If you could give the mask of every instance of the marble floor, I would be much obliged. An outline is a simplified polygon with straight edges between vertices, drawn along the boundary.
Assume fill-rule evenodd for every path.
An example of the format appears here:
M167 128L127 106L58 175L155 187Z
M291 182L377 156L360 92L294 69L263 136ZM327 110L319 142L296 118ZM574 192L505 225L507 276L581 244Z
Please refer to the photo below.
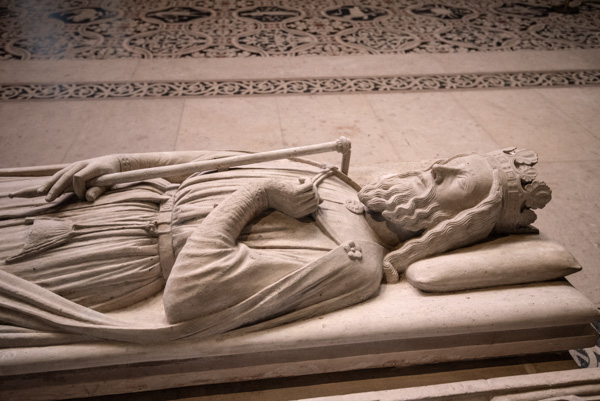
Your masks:
M597 47L600 38L596 23L600 15L600 4L593 0L579 1L579 12L566 15L554 11L550 2L541 0L514 3L497 0L472 1L466 0L442 0L434 3L426 0L328 0L318 1L286 0L157 0L142 2L131 0L24 0L18 1L2 0L0 4L0 59L117 59L125 57L138 58L213 58L281 56L332 56L358 54L455 53L494 51L583 49Z
M493 1L483 2L496 10L495 15L478 2L457 1L435 8L416 0L402 8L389 1L325 2L322 11L298 1L283 1L278 9L267 1L224 1L137 2L148 5L140 18L131 15L134 2L82 1L0 2L0 167L64 163L110 153L200 149L240 149L259 151L330 141L342 135L352 138L353 148L350 175L362 184L378 171L397 169L417 160L438 158L464 152L484 152L511 146L536 149L540 156L539 177L553 188L553 201L538 214L537 228L572 252L585 268L568 280L600 307L600 84L599 3L585 0L577 16L552 13L539 1L523 2L518 10ZM377 389L371 378L347 379L351 388ZM26 18L36 18L44 22L24 32ZM212 34L197 28L205 18ZM568 366L561 361L548 363L556 369ZM402 21L416 24L410 29L400 29ZM318 157L338 162L336 154ZM323 387L313 394L327 395ZM509 22L520 29L505 28ZM52 42L44 48L43 38Z

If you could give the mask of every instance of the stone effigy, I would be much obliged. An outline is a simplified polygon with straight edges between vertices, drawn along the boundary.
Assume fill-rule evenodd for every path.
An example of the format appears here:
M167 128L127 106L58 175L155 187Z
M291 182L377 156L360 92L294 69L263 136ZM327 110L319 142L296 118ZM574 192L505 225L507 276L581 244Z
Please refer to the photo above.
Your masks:
M512 149L483 155L463 155L437 162L425 171L384 177L356 193L353 183L331 168L319 171L294 161L186 177L175 191L167 186L142 189L144 184L113 191L93 203L67 203L55 212L29 216L26 209L21 213L31 225L22 251L6 258L2 271L4 287L2 296L10 306L4 308L4 322L29 329L54 331L127 341L165 341L204 331L215 334L286 314L308 317L332 311L369 299L378 291L383 270L387 282L396 282L409 265L421 259L482 241L494 231L499 234L530 232L535 215L530 209L544 206L550 199L550 189L542 182L535 181L536 154ZM185 154L177 153L111 156L74 164L59 171L37 190L52 202L70 186L79 198L99 198L101 187L87 189L86 182L104 174L179 163L193 159L215 157L212 152ZM134 329L90 310L109 311L131 306L163 289L164 310L168 325ZM280 217L276 229L252 228L247 241L237 241L243 229L270 209L299 220L314 213L315 223L300 224ZM62 324L35 313L24 323L20 315L30 314L32 300L42 298L39 308L69 322ZM284 246L273 245L277 240L264 238L274 231L291 240ZM10 292L26 293L23 307L18 305ZM158 252L149 250L157 236ZM19 337L11 330L11 342ZM312 233L320 230L322 239ZM512 283L523 279L510 277Z
M346 312L331 313L379 296L387 304L404 301L424 310L452 304L461 311L464 300L448 292L501 287L472 297L494 299L501 305L504 286L553 280L577 271L581 268L568 252L556 244L527 235L505 236L533 233L534 209L543 207L551 198L550 189L536 179L537 154L528 150L507 149L487 154L466 154L439 161L421 171L386 176L362 188L334 167L297 159L269 161L177 177L173 176L105 187L99 177L121 172L238 156L235 152L182 152L107 156L71 164L48 178L15 178L3 180L4 194L46 196L21 199L4 197L0 204L2 245L0 249L0 347L15 350L36 349L38 366L44 366L44 353L56 346L74 351L81 360L86 353L76 343L108 344L104 355L115 355L122 343L140 343L142 348L123 347L142 356L148 346L164 356L159 344L190 340L197 352L208 349L197 345L228 333L268 333L288 323L320 316L336 321ZM540 294L540 300L560 296L575 305L567 324L579 327L597 317L597 312L563 284L553 283ZM530 292L520 287L509 289L515 310L524 313ZM535 326L507 321L505 330L537 330L547 319ZM397 283L400 300L390 302L390 292L381 288L382 279L389 284ZM429 300L414 290L440 293ZM128 362L148 360L129 355ZM26 361L28 351L19 351ZM586 332L585 342L594 336ZM482 331L471 325L470 332Z

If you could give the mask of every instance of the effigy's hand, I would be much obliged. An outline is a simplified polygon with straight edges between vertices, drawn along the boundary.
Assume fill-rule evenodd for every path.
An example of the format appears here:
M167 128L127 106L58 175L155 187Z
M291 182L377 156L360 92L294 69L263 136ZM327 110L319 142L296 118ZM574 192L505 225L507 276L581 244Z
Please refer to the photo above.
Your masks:
M314 212L318 209L320 202L316 186L312 181L300 179L301 183L297 184L281 181L275 181L269 182L266 188L269 206L290 216L296 218L302 218Z
M81 200L86 199L89 201L95 201L107 188L99 187L88 187L87 182L100 176L121 171L120 161L117 156L112 155L94 158L73 163L54 174L48 181L38 188L39 195L46 195L46 201L50 202L71 189Z

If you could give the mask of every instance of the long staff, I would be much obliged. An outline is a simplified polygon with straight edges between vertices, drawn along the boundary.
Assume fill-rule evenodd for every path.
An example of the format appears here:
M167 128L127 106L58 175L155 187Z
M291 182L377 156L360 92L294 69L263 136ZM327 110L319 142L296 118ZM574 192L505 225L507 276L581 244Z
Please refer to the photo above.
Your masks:
M329 152L334 151L342 153L342 161L340 170L346 175L349 170L349 166L351 150L351 143L349 139L342 136L335 141L319 144L271 151L227 157L217 159L195 162L191 162L167 166L155 167L124 172L107 174L89 181L87 185L106 187L121 183L141 181L156 178L184 175L190 175L194 173L211 170L224 170L231 167L302 156ZM54 165L35 168L11 169L0 169L0 176L32 176L45 175L65 166ZM29 197L38 196L36 187L24 189L8 196L12 197Z

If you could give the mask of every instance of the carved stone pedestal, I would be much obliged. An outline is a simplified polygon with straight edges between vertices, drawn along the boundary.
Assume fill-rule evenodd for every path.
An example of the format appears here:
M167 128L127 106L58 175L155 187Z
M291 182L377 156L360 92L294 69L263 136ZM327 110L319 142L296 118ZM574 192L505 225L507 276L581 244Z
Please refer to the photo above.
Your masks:
M589 324L599 319L598 309L564 280L544 283L438 295L421 293L406 282L383 286L378 296L362 304L320 317L258 332L246 332L242 329L207 341L188 339L169 343L138 345L129 343L101 342L19 349L0 350L0 399L59 399L132 392L215 383L251 380L391 366L403 366L548 352L592 346L599 336ZM154 298L134 311L120 312L121 317L144 309L147 320L161 307L161 298Z
M417 401L421 400L436 401L465 401L469 400L488 401L586 401L597 400L600 393L600 368L594 368L505 377L482 380L475 380L444 384L383 391L377 391L318 398L311 398L310 401L359 401L368 400L389 401Z

